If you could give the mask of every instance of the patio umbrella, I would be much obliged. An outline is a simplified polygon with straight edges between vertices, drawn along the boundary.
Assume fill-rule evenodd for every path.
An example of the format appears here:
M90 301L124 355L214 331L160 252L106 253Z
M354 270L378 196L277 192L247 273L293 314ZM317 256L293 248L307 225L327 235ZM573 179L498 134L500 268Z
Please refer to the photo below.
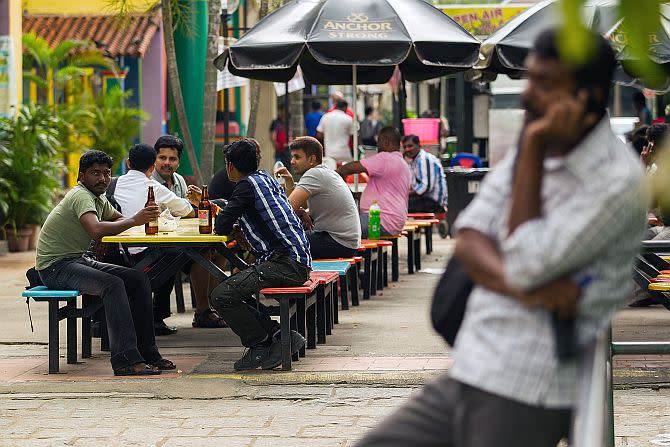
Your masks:
M294 0L266 17L254 26L241 38L215 59L214 63L220 70L227 66L230 72L241 77L286 83L300 66L306 80L312 84L354 84L354 114L357 83L376 84L388 82L397 65L406 80L415 82L467 70L477 61L480 42L447 15L422 0ZM357 145L357 126L353 140Z
M561 24L561 15L556 0L550 0L538 4L519 14L482 42L479 59L474 68L478 70L485 70L517 77L525 71L524 61L538 35L543 31ZM595 31L604 34L621 21L617 11L617 2L609 0L587 2L582 9L582 16L586 26Z
M524 61L537 36L544 30L561 24L561 16L556 0L550 0L538 4L518 15L484 41L481 46L479 61L474 67L476 72L484 72L506 74L512 77L520 77L525 70ZM619 84L644 88L644 84L629 68L632 57L626 45L627 41L623 25L624 20L618 12L616 0L593 0L585 4L582 10L582 17L587 27L605 36L615 49L619 63L613 80ZM649 56L655 63L665 66L666 72L670 71L670 4L661 4L661 29L650 34ZM670 86L670 82L653 88L657 92L666 92Z

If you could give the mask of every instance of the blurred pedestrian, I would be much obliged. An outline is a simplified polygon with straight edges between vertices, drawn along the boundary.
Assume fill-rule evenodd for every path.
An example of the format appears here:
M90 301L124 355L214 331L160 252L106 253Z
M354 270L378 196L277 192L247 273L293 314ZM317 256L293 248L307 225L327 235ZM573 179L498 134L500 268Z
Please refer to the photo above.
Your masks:
M321 102L317 101L313 101L311 105L311 111L305 115L305 127L307 135L313 137L316 135L316 130L319 123L324 113L322 110Z
M336 109L329 112L323 116L317 128L317 138L323 140L324 144L324 155L334 159L338 162L344 162L354 160L349 145L350 136L353 134L354 126L352 117L345 113L348 106L347 102L339 99Z
M561 60L558 31L546 31L538 37L526 61L528 82L522 97L527 116L518 150L511 150L497 168L485 177L479 193L456 221L457 238L454 255L474 282L452 354L454 362L448 373L428 385L397 412L359 442L356 447L435 446L482 447L553 447L570 433L571 413L577 400L578 370L576 348L592 345L630 293L630 270L643 233L647 201L643 191L644 176L639 163L612 131L606 111L616 59L606 39L592 34L594 52L579 66Z
M638 118L637 126L648 125L652 125L652 114L650 110L646 104L646 99L643 93L637 90L632 96L632 100L633 106Z
M272 121L270 127L270 139L274 145L275 153L275 161L281 161L286 167L290 166L290 152L288 149L288 144L292 137L291 135L290 128L287 136L287 116L284 104L279 104L277 108L277 118Z
M381 128L381 124L378 119L376 112L372 107L369 106L365 108L365 117L360 124L360 135L362 145L377 147L377 138Z

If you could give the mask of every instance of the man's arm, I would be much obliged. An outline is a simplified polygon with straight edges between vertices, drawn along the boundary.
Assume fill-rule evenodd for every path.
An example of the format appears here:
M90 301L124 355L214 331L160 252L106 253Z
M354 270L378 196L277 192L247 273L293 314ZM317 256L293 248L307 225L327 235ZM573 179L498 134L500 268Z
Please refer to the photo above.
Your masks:
M231 233L233 226L246 210L253 207L254 199L254 194L248 181L243 181L237 184L230 199L224 209L216 217L214 229L215 233L221 235L227 235Z
M337 173L344 178L349 175L353 174L362 173L368 173L367 169L363 165L360 161L353 161L355 162L350 162L343 165L337 169Z
M491 240L485 235L476 230L466 229L459 231L454 252L455 256L475 283L495 292L512 298L530 307L536 307L558 312L561 317L566 318L575 316L577 303L580 293L579 287L567 278L561 278L550 282L530 292L526 292L510 287L505 278L502 256Z
M299 186L293 189L288 198L291 205L296 212L301 208L307 208L307 201L310 196L310 194L307 190L303 188Z
M154 185L155 195L156 202L165 204L173 216L184 217L190 217L194 215L194 211L188 199L179 197L165 186L161 185L156 182Z
M136 214L129 218L123 218L117 210L112 216L112 221L100 221L96 213L91 211L83 214L79 217L80 222L91 239L98 240L105 236L109 236L116 235L134 226L143 225L149 221L157 219L160 213L159 207L148 207L141 210Z

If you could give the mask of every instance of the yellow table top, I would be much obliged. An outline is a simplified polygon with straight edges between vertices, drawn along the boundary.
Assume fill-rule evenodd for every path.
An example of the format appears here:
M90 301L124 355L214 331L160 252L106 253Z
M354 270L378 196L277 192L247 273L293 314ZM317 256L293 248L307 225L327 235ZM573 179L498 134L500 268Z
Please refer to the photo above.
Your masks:
M403 231L415 231L419 228L417 225L413 225L405 224Z
M670 262L670 256L667 256L663 255L661 256L660 257L660 258L668 262Z
M412 226L425 227L429 227L433 225L431 222L427 221L407 221L406 223L406 227L407 225Z
M199 234L198 225L198 219L192 218L184 218L179 220L179 226L175 232L160 232L155 235L145 235L144 225L133 227L116 236L106 236L102 238L102 242L107 243L145 243L149 245L152 243L182 243L205 242L220 242L224 243L229 240L227 236L212 234L207 235Z

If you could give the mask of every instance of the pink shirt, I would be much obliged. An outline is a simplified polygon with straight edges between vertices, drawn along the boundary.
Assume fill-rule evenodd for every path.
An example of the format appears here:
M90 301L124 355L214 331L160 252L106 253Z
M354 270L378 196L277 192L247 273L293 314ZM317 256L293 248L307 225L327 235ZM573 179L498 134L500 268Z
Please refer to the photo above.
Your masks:
M381 209L381 224L385 230L393 234L399 234L404 226L407 217L408 207L408 200L411 182L411 173L400 151L393 152L380 152L372 157L361 160L361 164L366 168L369 178L366 188L361 197L360 204L360 211L367 213L373 200L377 200Z

